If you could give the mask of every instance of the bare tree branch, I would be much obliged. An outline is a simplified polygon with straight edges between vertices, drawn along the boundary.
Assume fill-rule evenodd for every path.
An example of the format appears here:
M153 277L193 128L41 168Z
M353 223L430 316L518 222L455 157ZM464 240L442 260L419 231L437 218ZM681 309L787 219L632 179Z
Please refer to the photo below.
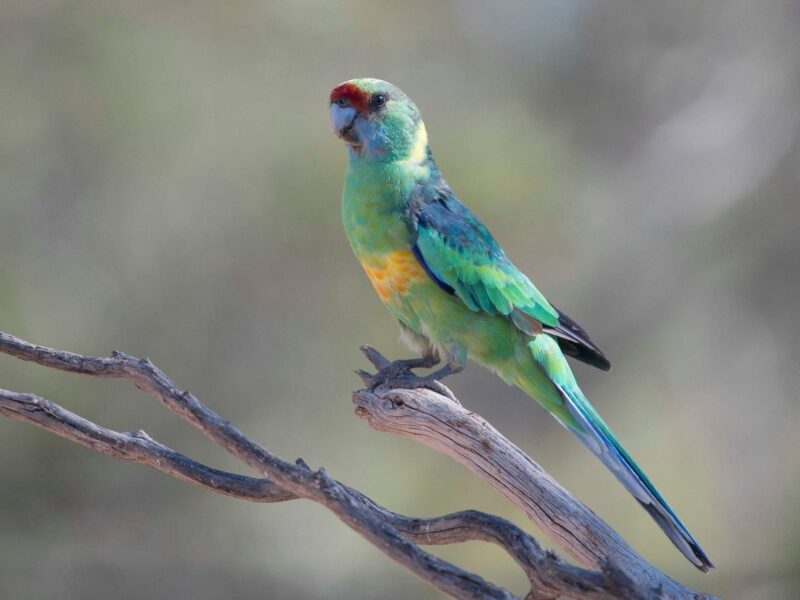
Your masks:
M582 540L584 533L558 536L568 551L601 571L591 571L567 564L551 552L544 551L531 536L504 519L476 511L465 511L431 519L415 519L394 513L330 477L323 468L314 472L301 460L290 464L267 451L197 400L191 392L181 390L147 359L138 359L115 351L110 357L92 357L40 347L0 332L0 352L56 369L94 376L128 378L186 421L193 424L221 446L268 479L260 479L222 471L203 465L150 438L145 432L122 433L103 428L51 402L33 395L0 390L0 414L33 424L92 449L122 459L145 464L177 478L225 495L256 502L276 502L305 497L324 505L383 552L437 588L455 598L515 598L509 592L422 550L416 544L448 544L471 540L485 540L502 546L527 574L531 584L530 600L568 597L577 599L644 598L702 598L657 571L626 546L622 539L583 506L584 510L619 540L595 548L591 535L586 543L592 551L577 552L573 538ZM447 417L445 406L453 407L479 420L465 425L464 435L475 435L468 427L480 421L532 466L537 478L544 477L574 503L583 507L536 465L483 420L438 394L395 390L378 395L359 391L354 397L359 415L368 416L374 428L380 423L397 423L396 417L409 420L404 410L415 410L427 420ZM427 438L423 442L449 454L484 475L441 440L435 444L436 427L428 427L428 433L411 437ZM523 488L517 494L502 492L518 505L527 492ZM647 568L649 577L643 578L631 569ZM607 534L593 524L589 529L595 536ZM555 511L544 511L546 518L559 521ZM543 497L534 495L530 506L537 506ZM398 426L384 428L411 436ZM643 564L631 562L625 548ZM455 420L448 435L460 429Z
M192 483L218 493L256 502L278 502L297 498L268 480L244 476L215 469L197 462L177 452L155 440L142 430L123 433L104 428L49 401L32 394L14 392L0 388L0 414L18 420L27 422L91 449L116 458L147 465L183 481Z

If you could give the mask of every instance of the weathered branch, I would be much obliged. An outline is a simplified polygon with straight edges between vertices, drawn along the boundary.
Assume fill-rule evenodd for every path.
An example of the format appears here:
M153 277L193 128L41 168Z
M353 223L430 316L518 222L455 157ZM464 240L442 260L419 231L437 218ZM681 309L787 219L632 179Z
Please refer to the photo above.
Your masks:
M656 569L630 547L615 531L547 474L543 469L481 417L427 389L412 390L390 390L379 395L363 390L354 394L358 414L367 419L370 425L377 430L404 435L452 457L500 492L554 539L567 553L589 568L603 569L610 563L634 578L645 589L663 587L669 597L679 597L686 589Z
M92 449L122 459L145 464L175 477L226 495L257 502L273 502L304 498L319 502L390 557L442 591L456 598L515 598L511 593L422 550L416 544L447 544L470 540L486 540L502 546L528 575L532 589L528 599L567 597L579 599L640 598L700 598L668 578L643 581L627 570L632 566L601 550L591 553L595 561L584 561L602 570L592 571L572 566L543 550L532 537L504 519L473 510L430 519L414 519L391 512L360 493L331 478L324 470L311 471L302 460L290 464L267 451L197 400L192 393L181 390L147 359L138 359L115 351L110 357L91 357L40 347L0 332L0 352L56 369L94 376L127 378L268 479L253 478L218 470L196 462L156 441L143 432L123 433L103 428L51 402L32 395L0 390L0 414L28 422ZM381 395L358 393L359 414L369 414L371 424L395 422L396 409L417 401L420 408L430 403L437 408L418 410L418 414L439 414L442 402L457 408L458 404L432 393L409 392L409 399L401 398L407 392L395 390ZM518 449L514 449L544 476L550 478ZM426 440L427 444L442 450L447 444L437 445ZM660 574L628 549L655 574ZM565 548L577 555L568 543Z
M102 427L43 398L30 394L0 389L0 414L18 420L27 422L81 445L116 458L147 465L183 481L189 482L218 493L256 502L278 502L297 498L268 480L231 473L212 468L188 458L155 440L142 430L131 432L119 432Z

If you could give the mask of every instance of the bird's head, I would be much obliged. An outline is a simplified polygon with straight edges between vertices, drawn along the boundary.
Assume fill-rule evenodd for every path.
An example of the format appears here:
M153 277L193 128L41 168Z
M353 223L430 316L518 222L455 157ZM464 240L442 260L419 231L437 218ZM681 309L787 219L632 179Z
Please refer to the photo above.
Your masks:
M370 160L383 161L410 160L423 161L428 155L427 133L416 106L407 95L394 85L378 79L362 78L347 81L335 87L330 94L330 121L335 134L347 144L351 155Z

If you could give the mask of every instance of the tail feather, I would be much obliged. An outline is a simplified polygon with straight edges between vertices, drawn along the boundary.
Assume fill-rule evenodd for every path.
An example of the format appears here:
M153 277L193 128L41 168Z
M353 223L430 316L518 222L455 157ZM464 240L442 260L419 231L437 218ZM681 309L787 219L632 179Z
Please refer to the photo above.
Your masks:
M701 571L708 572L714 565L665 500L617 439L606 424L577 387L573 390L556 384L567 408L578 427L573 424L566 424L576 437L601 460L650 515L678 549Z

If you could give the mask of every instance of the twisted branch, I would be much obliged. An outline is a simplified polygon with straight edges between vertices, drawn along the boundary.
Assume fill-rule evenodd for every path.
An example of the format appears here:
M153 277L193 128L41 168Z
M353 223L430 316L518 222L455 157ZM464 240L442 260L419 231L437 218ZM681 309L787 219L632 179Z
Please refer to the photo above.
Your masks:
M410 518L393 512L329 476L323 468L313 472L300 458L294 464L275 456L202 404L192 393L180 389L150 361L115 352L109 357L92 357L41 347L0 332L0 352L51 368L98 377L128 379L264 477L256 478L218 470L194 461L139 431L126 433L109 430L40 397L0 389L0 413L13 419L28 422L96 451L125 460L145 464L174 477L229 496L256 502L277 502L303 498L322 504L384 553L448 595L466 599L515 599L513 594L421 549L417 544L438 545L474 540L490 541L502 547L526 573L531 584L530 600L549 599L564 596L577 599L604 600L614 598L702 598L656 571L628 548L648 569L644 579L625 560L618 562L625 552L612 550L624 542L605 524L583 507L607 532L591 521L585 526L598 537L615 535L614 543L597 545L591 537L585 552L577 552L568 535L559 537L567 551L598 570L587 570L567 564L551 552L543 550L534 538L504 519L477 511L466 511L429 519ZM369 418L372 426L417 437L474 468L469 460L447 449L447 443L434 443L436 427L429 427L427 433L412 435L401 426L392 428L388 423L409 422L409 409L426 421L446 417L447 407L467 413L456 403L436 394L405 389L378 393L356 392L357 413ZM544 478L559 486L517 448L518 458L535 469L534 482ZM516 503L531 490L520 489L518 494L504 494ZM476 415L467 412L482 423L482 427L491 427ZM472 435L465 421L463 435ZM492 428L496 436L515 449ZM536 506L535 494L530 502Z

